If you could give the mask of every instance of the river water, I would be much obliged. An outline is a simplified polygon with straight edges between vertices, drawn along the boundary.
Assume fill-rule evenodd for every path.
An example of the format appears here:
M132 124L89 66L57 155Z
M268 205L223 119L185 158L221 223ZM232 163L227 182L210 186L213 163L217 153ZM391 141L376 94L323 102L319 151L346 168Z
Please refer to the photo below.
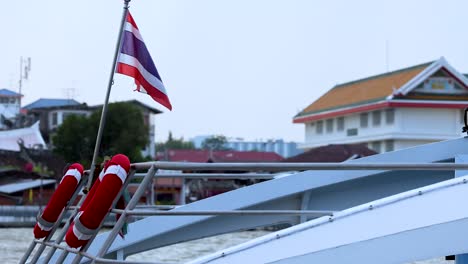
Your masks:
M219 250L231 246L236 245L256 237L270 233L267 231L246 231L216 236L178 244L161 248L130 256L127 260L138 261L173 263L181 263ZM18 263L21 258L28 247L33 237L31 228L0 228L0 259L3 264L10 264ZM454 261L446 261L443 258L410 263L413 264L454 264Z

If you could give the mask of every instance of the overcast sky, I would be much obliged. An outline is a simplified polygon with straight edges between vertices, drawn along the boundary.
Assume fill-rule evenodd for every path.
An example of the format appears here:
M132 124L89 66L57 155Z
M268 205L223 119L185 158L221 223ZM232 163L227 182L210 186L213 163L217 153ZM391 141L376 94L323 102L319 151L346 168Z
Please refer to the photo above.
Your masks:
M459 72L468 73L468 1L423 1L393 0L389 1L235 0L153 0L149 1L133 0L130 9L164 82L173 106L172 113L146 96L134 91L133 79L116 74L110 101L137 99L165 112L157 116L156 140L166 140L169 130L175 136L187 139L197 135L218 134L252 140L278 138L300 142L304 140L304 126L292 123L292 117L336 84L346 82L397 69L438 59L443 55ZM1 40L0 87L18 91L19 61L21 56L33 58L30 78L23 86L23 105L41 98L70 98L93 105L103 103L110 71L124 1L99 0L63 1L53 0L31 1L33 0L2 1L0 21L4 28Z

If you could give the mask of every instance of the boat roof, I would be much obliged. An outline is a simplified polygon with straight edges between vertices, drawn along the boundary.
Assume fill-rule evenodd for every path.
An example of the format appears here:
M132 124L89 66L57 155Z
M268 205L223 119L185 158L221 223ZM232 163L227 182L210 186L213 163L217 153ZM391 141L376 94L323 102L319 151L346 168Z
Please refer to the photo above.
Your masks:
M43 180L39 179L35 180L29 179L24 181L20 182L2 185L0 187L0 193L5 193L9 194L34 188L40 187L41 185L44 186L52 184L55 184L56 180L51 179L47 179Z

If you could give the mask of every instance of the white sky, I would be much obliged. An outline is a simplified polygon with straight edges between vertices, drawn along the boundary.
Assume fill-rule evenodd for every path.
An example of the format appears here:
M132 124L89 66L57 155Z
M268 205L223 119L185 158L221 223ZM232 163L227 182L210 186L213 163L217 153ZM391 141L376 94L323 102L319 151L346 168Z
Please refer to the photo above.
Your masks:
M298 141L304 141L304 126L292 123L292 117L336 84L350 81L397 69L434 60L444 56L459 72L468 73L468 1L396 0L387 1L239 0L161 0L143 1L133 0L130 9L164 82L173 106L172 113L153 101L146 95L134 92L133 79L117 74L110 101L136 99L165 111L157 117L157 141L165 140L169 130L175 136L187 139L197 135L222 134L231 137L243 137L250 140L276 138ZM41 98L68 98L67 89L74 88L74 99L91 105L103 104L124 1L101 0L97 1L18 0L3 1L0 22L3 26L1 40L0 87L18 91L19 56L32 57L32 69L29 80L23 86L23 105Z

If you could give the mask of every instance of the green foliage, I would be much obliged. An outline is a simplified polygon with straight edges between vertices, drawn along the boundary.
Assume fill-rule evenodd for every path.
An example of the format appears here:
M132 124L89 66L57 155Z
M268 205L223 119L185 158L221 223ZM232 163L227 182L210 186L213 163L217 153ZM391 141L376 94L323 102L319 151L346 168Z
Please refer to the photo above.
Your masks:
M188 141L184 141L183 137L179 139L174 139L172 135L172 132L169 132L168 138L166 142L160 142L156 144L156 149L157 151L161 151L171 149L195 149L194 145L192 142Z
M136 106L130 103L121 102L109 104L99 153L99 157L110 156L118 153L122 153L128 156L132 162L137 162L142 160L141 150L145 147L148 142L148 128L144 125L143 115L140 109ZM90 117L85 117L73 115L67 118L62 125L58 128L57 132L53 138L53 142L55 147L54 152L62 156L69 161L79 161L86 165L90 164L93 153L102 110L92 113Z
M221 150L225 150L229 149L224 145L227 143L227 139L225 136L221 135L216 135L214 136L213 136L204 140L202 144L202 149Z
M93 148L95 140L90 138L91 132L97 133L95 131L91 131L90 126L90 120L84 116L70 115L57 130L52 140L54 147L53 151L57 154L61 156L66 160L71 161L78 161L87 164L91 162Z
M149 140L148 135L148 128L144 124L143 116L141 110L133 104L120 102L121 103L114 103L109 105L101 146L100 156L110 156L118 153L122 153L128 156L132 162L140 161L144 158L141 155L141 150L145 147ZM101 111L96 111L90 117L91 123L96 125L97 128L98 126L101 114Z

